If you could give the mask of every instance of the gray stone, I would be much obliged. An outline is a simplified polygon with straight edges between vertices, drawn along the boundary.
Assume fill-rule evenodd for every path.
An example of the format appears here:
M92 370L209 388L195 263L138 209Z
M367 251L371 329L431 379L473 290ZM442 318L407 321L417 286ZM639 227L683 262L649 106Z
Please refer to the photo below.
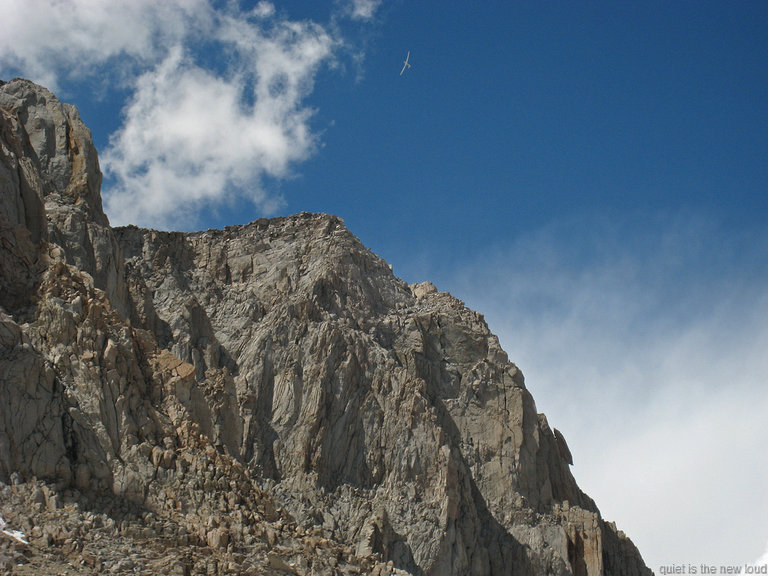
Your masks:
M388 264L369 251L334 215L306 214L187 234L110 227L101 207L99 162L88 132L74 108L61 103L47 90L22 79L0 85L0 413L0 481L17 484L19 503L41 501L36 491L23 496L25 482L44 482L45 506L30 507L38 525L53 523L66 538L51 530L49 546L62 546L85 566L100 566L104 571L166 573L180 565L184 574L229 571L311 569L316 573L443 574L649 574L631 540L601 517L595 503L579 489L569 469L573 460L565 440L538 412L519 369L509 360L482 316L428 282L410 286L394 276ZM89 517L72 502L79 497L88 499ZM54 569L35 556L41 574ZM156 548L134 545L148 540L164 543Z

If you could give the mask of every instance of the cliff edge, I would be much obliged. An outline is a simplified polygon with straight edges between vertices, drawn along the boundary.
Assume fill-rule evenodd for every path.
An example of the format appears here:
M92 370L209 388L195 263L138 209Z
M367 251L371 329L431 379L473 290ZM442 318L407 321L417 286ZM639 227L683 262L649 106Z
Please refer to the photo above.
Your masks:
M0 540L0 563L70 573L163 573L192 574L637 575L651 574L631 541L601 516L595 503L577 487L569 468L573 460L564 438L538 413L519 369L511 363L481 316L429 283L407 286L333 215L303 214L192 234L110 226L101 206L99 161L88 131L74 107L60 102L46 89L18 78L0 88L0 513L27 534L29 544L8 538Z

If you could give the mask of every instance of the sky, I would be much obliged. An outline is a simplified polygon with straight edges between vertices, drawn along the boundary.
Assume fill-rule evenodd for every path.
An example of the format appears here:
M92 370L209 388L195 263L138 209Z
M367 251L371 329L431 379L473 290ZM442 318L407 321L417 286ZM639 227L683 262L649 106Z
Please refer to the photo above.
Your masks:
M304 211L334 213L406 282L431 281L481 312L523 374L540 410L564 434L574 455L573 475L602 511L634 540L651 569L678 564L736 565L768 560L768 128L768 2L640 2L461 2L360 0L260 2L197 0L5 0L0 25L0 79L22 76L41 83L78 108L99 149L105 208L112 224L187 230L215 228ZM399 74L408 51L411 67Z

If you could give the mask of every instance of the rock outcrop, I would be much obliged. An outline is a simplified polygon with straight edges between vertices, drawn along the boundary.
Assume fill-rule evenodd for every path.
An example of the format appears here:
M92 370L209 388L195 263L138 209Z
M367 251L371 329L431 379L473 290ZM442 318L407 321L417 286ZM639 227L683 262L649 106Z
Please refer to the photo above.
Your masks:
M191 234L111 227L101 208L99 163L91 139L76 110L29 81L15 80L0 86L0 482L0 512L32 534L31 544L13 543L28 562L78 563L82 571L250 574L503 574L650 575L635 547L614 525L603 520L594 502L579 489L570 473L572 457L564 438L537 410L519 369L509 360L482 317L429 283L405 285L333 215L305 214ZM143 546L141 555L118 554L138 544Z

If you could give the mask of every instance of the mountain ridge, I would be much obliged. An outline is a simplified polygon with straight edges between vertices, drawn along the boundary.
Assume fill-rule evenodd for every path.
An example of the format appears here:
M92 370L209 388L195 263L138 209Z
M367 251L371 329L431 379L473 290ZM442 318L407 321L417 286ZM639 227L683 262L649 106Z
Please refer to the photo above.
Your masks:
M337 216L307 213L194 233L164 232L133 227L111 228L100 201L101 172L90 135L73 106L60 103L48 90L22 79L0 85L1 284L0 391L6 400L0 411L0 478L9 510L41 509L29 524L35 535L25 552L37 563L48 552L64 563L89 559L82 570L107 568L114 573L182 567L180 573L573 574L651 574L630 539L602 518L594 502L578 488L568 466L574 461L564 439L537 410L520 371L508 358L480 315L428 283L409 286L352 234ZM161 549L126 568L75 526L89 513L105 528L118 520L126 530L103 534L121 549L137 542L158 542ZM70 520L51 522L66 498Z

